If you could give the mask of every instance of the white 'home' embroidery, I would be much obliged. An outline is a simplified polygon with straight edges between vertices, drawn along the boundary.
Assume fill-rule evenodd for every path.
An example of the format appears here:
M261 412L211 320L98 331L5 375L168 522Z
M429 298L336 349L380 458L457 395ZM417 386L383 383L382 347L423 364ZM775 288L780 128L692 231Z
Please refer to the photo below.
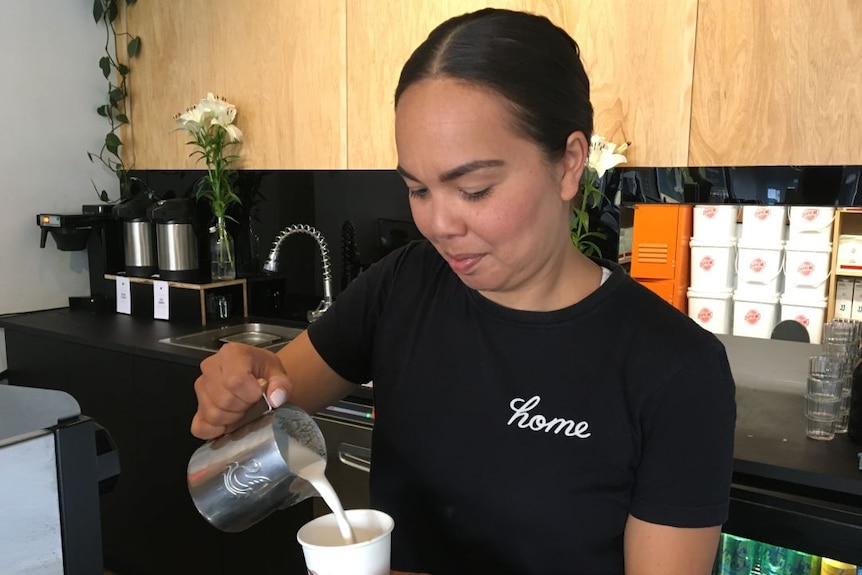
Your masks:
M515 398L510 403L510 408L515 412L508 421L508 425L516 423L519 428L537 431L552 432L556 434L562 433L568 437L588 438L592 434L588 432L589 424L585 421L576 422L570 419L558 418L548 419L540 413L530 416L529 412L537 406L542 399L537 395L529 399Z

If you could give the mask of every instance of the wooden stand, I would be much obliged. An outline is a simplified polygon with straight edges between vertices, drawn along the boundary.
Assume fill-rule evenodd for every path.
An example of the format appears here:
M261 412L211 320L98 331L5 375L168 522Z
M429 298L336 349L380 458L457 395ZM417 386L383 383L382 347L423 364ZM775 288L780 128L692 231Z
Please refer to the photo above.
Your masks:
M833 229L831 263L827 305L826 322L830 321L834 318L836 302L836 288L838 279L845 277L857 278L862 276L862 272L851 270L843 270L839 272L837 263L839 239L841 235L846 234L862 235L862 209L850 207L836 208L836 214Z
M202 326L248 316L248 300L246 279L242 278L201 284L168 281L169 291L169 321L199 320ZM132 315L153 317L153 283L159 278L146 278L126 276L115 274L105 274L105 279L116 282L118 277L127 277L130 283ZM219 297L224 303L221 312L218 308Z

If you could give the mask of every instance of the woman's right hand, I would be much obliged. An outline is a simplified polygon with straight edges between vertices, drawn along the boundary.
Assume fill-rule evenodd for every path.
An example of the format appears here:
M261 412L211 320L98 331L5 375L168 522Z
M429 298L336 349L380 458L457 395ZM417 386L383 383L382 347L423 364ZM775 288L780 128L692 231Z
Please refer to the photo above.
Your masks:
M279 358L272 352L244 344L228 343L215 354L205 359L201 364L201 374L196 381L194 387L198 402L198 408L191 425L191 434L202 439L211 439L222 435L234 424L240 421L246 412L262 399L260 379L264 379L268 382L266 393L273 407L278 407L286 401L291 391L291 383Z

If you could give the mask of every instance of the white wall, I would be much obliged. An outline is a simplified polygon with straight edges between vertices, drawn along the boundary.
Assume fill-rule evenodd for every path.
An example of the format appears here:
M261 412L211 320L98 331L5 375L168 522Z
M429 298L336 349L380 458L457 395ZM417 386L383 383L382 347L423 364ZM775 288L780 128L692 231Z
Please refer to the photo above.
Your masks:
M39 249L39 230L35 223L38 212L80 213L82 203L98 203L91 180L101 187L112 186L112 173L89 162L86 151L98 151L108 124L94 112L103 99L104 80L98 66L104 43L104 32L92 19L92 0L3 0L0 4L0 159L0 314L67 306L69 296L89 294L86 252L59 252L49 236L45 249ZM0 357L0 371L6 368L4 345Z

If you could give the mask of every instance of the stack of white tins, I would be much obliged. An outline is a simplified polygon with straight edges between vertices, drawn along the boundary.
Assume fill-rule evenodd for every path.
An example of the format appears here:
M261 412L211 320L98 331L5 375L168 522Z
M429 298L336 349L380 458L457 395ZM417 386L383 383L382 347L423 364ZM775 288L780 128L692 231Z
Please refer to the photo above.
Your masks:
M738 207L734 205L714 204L694 205L693 214L693 236L690 241L690 286L687 293L688 299L688 315L702 327L714 333L725 334L730 333L732 314L732 302Z
M778 305L781 288L782 252L786 230L786 206L777 206L752 205L743 207L742 232L738 245L738 254L736 262L736 291L734 295L733 335L768 339L778 321Z
M784 292L781 298L781 320L796 320L807 328L811 343L817 344L821 343L827 300L827 288L830 275L832 246L831 241L835 207L792 206L790 210L788 239L785 248L784 275Z

